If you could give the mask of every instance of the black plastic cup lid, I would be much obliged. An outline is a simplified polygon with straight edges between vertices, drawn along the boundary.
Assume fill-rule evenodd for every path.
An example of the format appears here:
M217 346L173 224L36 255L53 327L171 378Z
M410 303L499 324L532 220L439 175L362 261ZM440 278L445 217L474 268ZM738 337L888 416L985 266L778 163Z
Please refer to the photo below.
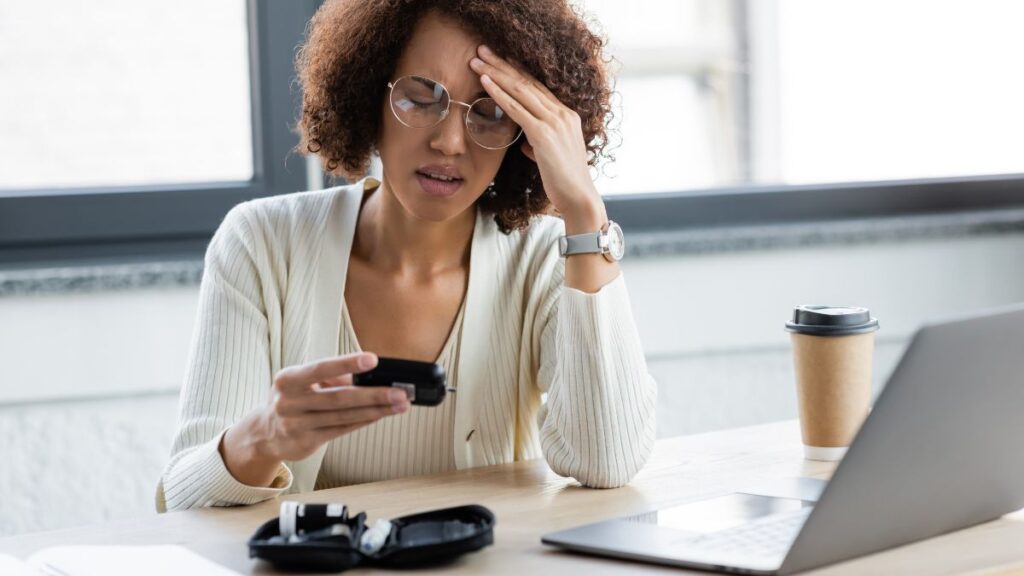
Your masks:
M793 320L786 322L786 331L802 334L825 336L841 336L866 333L878 330L879 326L877 319L872 318L868 309L859 307L825 306L819 305L804 305L794 307Z

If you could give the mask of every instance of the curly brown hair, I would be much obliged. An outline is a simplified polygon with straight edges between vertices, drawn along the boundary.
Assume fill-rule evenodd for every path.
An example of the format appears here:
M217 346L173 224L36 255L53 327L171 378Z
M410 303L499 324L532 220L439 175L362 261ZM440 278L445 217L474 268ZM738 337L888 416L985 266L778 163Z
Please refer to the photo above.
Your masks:
M603 54L606 41L587 26L586 16L564 0L327 0L309 23L307 39L296 56L296 66L303 89L303 106L297 128L301 138L297 151L318 154L329 175L358 180L368 171L371 154L377 144L386 85L418 20L433 9L481 37L497 54L517 61L580 117L591 167L611 157L605 150L608 140L607 123L613 116L610 106L611 88ZM495 197L483 194L478 201L482 210L492 214L503 233L526 228L532 216L548 211L549 203L536 165L515 145L509 148L494 180Z

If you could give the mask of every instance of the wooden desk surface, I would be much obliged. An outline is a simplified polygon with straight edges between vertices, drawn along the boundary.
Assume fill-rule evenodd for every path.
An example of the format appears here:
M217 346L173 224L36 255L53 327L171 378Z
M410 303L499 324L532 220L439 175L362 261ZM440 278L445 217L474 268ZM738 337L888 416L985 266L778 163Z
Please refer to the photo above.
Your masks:
M542 460L359 485L288 496L294 501L346 503L353 513L365 510L371 518L400 516L424 510L468 503L484 504L496 514L495 544L445 567L418 572L448 571L481 574L573 574L692 573L680 569L572 554L540 544L541 534L601 519L642 512L667 505L727 493L758 480L799 476L828 478L835 464L803 460L796 421L788 422L659 440L652 460L629 486L611 490L582 489L574 481L556 476ZM71 529L0 538L0 551L24 558L40 548L72 544L108 544L131 545L180 544L219 563L246 574L274 574L271 565L248 558L246 542L260 524L278 515L279 499L247 507L200 509ZM818 570L813 574L986 574L1024 574L1024 510L986 524ZM366 569L355 569L346 573L365 573Z

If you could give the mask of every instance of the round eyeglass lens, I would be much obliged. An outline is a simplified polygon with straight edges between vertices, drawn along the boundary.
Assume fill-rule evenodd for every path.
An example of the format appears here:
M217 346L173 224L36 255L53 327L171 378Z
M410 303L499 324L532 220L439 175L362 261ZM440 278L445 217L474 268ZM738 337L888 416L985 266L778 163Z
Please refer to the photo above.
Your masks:
M517 139L521 128L502 110L492 98L481 98L473 103L467 115L467 126L470 136L480 145L487 148L502 148L507 146Z
M440 84L429 79L417 76L407 76L398 80L393 86L391 92L391 107L397 118L404 124L411 127L422 128L431 127L444 118L449 104L449 96L447 90Z

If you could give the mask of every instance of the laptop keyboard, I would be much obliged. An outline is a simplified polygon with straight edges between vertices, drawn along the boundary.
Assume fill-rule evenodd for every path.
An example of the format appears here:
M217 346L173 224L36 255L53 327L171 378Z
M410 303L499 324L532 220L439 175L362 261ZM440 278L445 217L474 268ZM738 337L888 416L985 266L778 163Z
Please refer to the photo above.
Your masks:
M758 556L780 556L786 554L813 508L808 506L795 511L776 514L733 527L684 539L678 542L687 546L698 547L704 550L726 553L740 553Z

